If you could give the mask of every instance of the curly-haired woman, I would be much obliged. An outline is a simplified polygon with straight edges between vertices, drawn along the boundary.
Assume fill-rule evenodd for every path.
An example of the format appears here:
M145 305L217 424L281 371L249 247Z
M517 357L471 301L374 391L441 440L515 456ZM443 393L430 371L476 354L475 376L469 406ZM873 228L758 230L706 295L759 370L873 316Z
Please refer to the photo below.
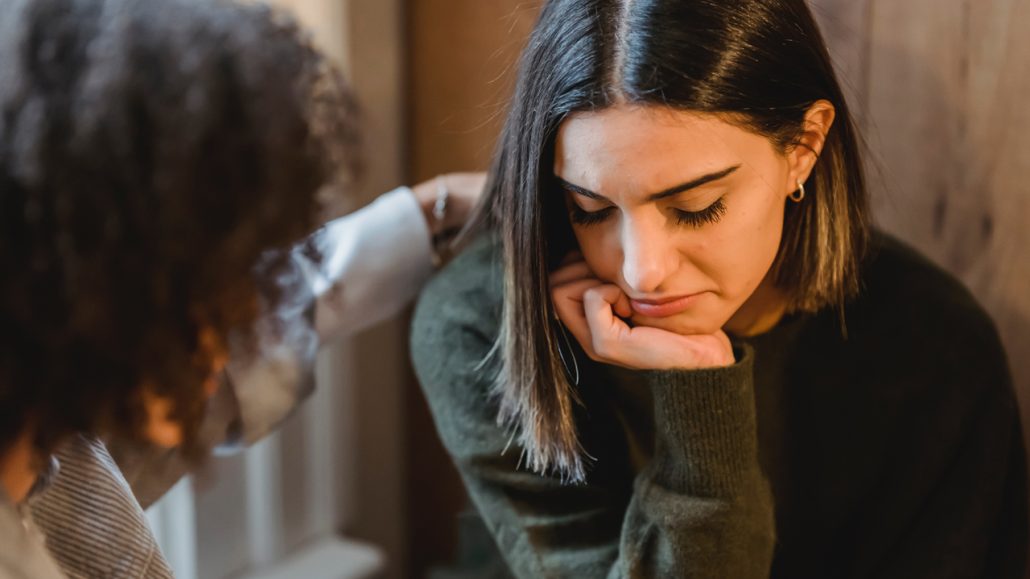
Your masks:
M117 439L133 446L178 447L180 455L195 463L219 437L201 433L215 409L225 410L236 437L251 441L278 422L305 392L307 362L319 342L391 314L414 295L431 270L431 235L461 224L482 183L479 176L457 175L385 195L364 210L320 227L326 205L357 176L357 116L346 86L293 22L263 6L199 0L0 0L0 343L0 577L121 576L170 576L134 498L100 439ZM228 362L230 382L217 380Z

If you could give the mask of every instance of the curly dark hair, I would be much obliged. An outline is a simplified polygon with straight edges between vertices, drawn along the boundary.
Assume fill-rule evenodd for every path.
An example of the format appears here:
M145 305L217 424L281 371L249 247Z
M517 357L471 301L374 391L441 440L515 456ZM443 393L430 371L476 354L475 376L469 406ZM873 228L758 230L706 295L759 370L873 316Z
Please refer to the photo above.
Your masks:
M275 276L289 259L288 249L315 228L326 197L356 175L357 134L354 105L341 79L292 20L264 6L196 0L0 0L0 269L0 453L30 427L37 448L46 453L71 433L116 434L142 441L145 422L144 391L169 399L189 447L195 440L215 352L204 344L252 344L257 313L285 298Z

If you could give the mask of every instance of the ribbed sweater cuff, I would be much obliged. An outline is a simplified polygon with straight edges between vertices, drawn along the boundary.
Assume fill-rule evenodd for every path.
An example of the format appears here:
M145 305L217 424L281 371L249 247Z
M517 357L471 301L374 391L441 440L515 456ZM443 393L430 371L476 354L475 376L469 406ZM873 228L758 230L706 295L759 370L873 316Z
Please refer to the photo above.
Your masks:
M757 440L753 378L753 350L746 344L735 345L734 351L737 362L730 367L691 370L654 371L647 373L655 403L656 452L652 465L656 482L675 490L698 496L724 497L742 492L758 472L757 455Z

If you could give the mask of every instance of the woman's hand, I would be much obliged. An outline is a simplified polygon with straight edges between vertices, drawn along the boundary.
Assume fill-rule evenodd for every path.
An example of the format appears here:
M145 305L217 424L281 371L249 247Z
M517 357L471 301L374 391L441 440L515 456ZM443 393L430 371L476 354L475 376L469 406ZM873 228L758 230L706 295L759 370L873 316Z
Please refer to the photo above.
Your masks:
M633 316L629 299L618 286L606 283L596 278L582 258L575 256L574 261L552 273L550 280L552 299L560 319L573 334L590 358L605 363L636 369L692 369L727 366L735 362L730 340L722 330L708 335L682 335L660 329L643 326L631 326L624 320Z
M432 237L447 235L462 228L482 195L486 180L486 173L449 173L423 182L411 188L421 207ZM439 197L441 186L445 188L447 197L442 221L434 215L434 208Z

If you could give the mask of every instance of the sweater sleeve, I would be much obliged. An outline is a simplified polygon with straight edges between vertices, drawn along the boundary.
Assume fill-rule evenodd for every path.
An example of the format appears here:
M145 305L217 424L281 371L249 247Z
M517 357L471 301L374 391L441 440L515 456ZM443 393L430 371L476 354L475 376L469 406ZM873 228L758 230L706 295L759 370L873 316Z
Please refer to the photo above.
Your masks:
M492 376L477 364L487 356L496 333L488 312L497 308L447 274L431 283L417 310L412 334L415 367L440 434L461 475L473 501L493 535L510 568L519 577L664 577L749 579L768 576L774 540L771 496L758 466L751 351L744 348L737 364L728 368L695 371L639 373L653 388L656 418L656 450L651 463L623 488L612 478L594 475L607 467L602 456L584 484L572 485L519 468L520 449L507 447L511 436L496 424L496 406L489 395Z

